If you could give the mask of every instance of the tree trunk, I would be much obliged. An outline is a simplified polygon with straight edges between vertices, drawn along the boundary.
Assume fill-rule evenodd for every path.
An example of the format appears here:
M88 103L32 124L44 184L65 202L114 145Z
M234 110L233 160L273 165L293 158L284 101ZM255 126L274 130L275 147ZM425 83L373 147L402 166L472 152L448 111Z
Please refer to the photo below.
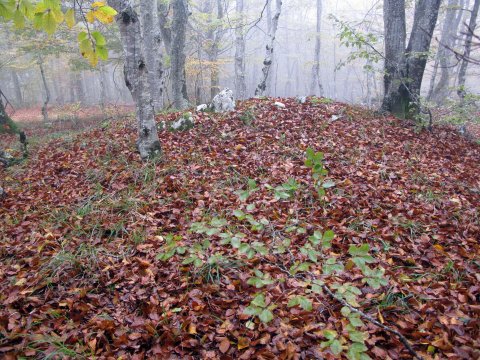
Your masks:
M420 91L433 33L436 23L441 0L421 0L416 3L413 26L406 52L404 47L406 39L405 0L385 0L384 5L385 41L385 94L382 109L390 112L402 118L415 116L420 108Z
M322 7L322 0L317 0L317 10L316 29L316 33L315 37L316 39L315 44L314 63L312 67L311 83L310 88L310 94L315 95L318 88L318 93L321 97L323 94L323 87L321 83L320 76L320 62L321 40L321 29Z
M382 107L383 110L388 111L400 116L404 116L404 108L403 89L402 84L405 77L406 57L405 58L406 35L405 8L405 0L384 0L384 21L385 43L385 65L384 86L385 92Z
M270 67L271 69L273 55L275 38L278 27L278 23L281 12L282 0L276 0L276 10L275 14L272 19L272 23L271 30L269 33L269 40L266 46L266 51L265 58L263 64L264 65L262 70L263 76L255 91L255 96L262 96L265 94L268 78L269 80Z
M244 0L236 0L236 12L239 19L238 23L235 30L235 76L236 98L242 100L246 99L246 91L245 56L245 49L246 47L244 33L244 15Z
M44 122L48 122L48 106L50 99L50 90L47 83L43 65L43 59L39 57L38 62L38 63L40 70L43 86L44 86L45 94L44 102L41 110Z
M267 35L271 33L272 29L272 1L274 0L266 0L268 1L266 10L267 28ZM272 73L274 72L272 70L271 73L268 78L266 83L266 87L265 94L268 96L273 96L273 82L274 78ZM271 58L271 69L275 68L274 64L275 62L275 55L276 54L272 53Z
M23 105L23 96L20 83L19 77L17 73L14 69L10 69L10 73L15 95L15 103L16 107L19 107Z
M154 115L154 110L148 83L148 73L144 55L144 49L141 36L140 22L138 16L129 0L110 0L110 4L114 6L118 12L116 20L119 26L125 57L124 73L126 85L130 91L136 106L136 111L138 134L139 138L137 142L137 147L142 159L146 159L158 155L161 151Z
M407 75L409 80L408 85L411 109L413 115L419 112L420 101L420 95L422 82L425 69L429 54L431 42L438 17L439 9L441 4L441 0L424 0L416 2L414 21L407 50Z
M458 78L458 88L457 93L463 102L466 94L465 86L466 80L466 73L469 61L472 45L473 35L477 25L477 18L479 10L480 4L480 0L475 0L471 14L466 36L465 43L464 51L461 64L459 71Z
M186 31L188 16L187 0L173 0L172 3L173 11L172 34L171 55L173 100L175 109L185 109L188 105L188 101L184 95L186 83L185 65L186 59L185 53Z
M9 123L10 119L6 111L5 106L3 102L3 100L0 95L0 132L2 131L6 131L7 124Z
M84 88L82 80L82 77L79 71L75 71L74 74L75 89L76 97L76 101L81 103L84 104L86 99L85 94Z
M453 66L451 63L451 50L454 46L455 39L459 23L459 17L457 13L461 11L464 1L454 0L449 0L447 6L445 17L442 30L439 46L437 53L429 90L427 100L440 99L446 96L445 90L448 86L451 74L451 70ZM440 78L436 87L435 84L439 68L440 70Z
M163 70L162 51L161 47L162 43L161 31L159 25L157 0L149 0L141 2L140 11L143 33L142 33L145 49L149 49L145 53L145 59L147 67L149 70L149 85L153 101L155 111L158 112L163 108L163 90L164 86L163 81Z
M172 36L171 29L168 25L168 18L169 6L165 1L161 0L157 2L158 16L159 26L166 52L169 54L171 53Z

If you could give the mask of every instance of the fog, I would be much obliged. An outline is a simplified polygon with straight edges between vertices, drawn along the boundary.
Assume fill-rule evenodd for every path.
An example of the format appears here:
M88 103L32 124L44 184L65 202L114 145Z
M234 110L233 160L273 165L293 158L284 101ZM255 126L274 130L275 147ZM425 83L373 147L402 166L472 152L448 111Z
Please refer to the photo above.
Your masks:
M85 106L107 104L133 104L123 78L123 55L116 26L112 25L105 30L110 53L108 60L100 62L94 69L79 54L75 31L61 30L50 37L27 30L12 30L13 24L1 24L0 48L3 54L0 64L0 88L14 108L39 106L45 101L46 89L41 77L39 62L44 63L46 82L50 94L49 105L62 105L70 103L80 103ZM348 60L359 49L355 47L346 47L338 37L342 29L338 21L348 25L358 34L370 34L376 38L374 43L364 46L363 51L383 53L383 1L341 1L327 0L323 2L320 60L320 80L323 87L323 96L345 102L377 106L383 95L383 58L375 62L361 58ZM187 62L186 67L188 99L192 105L211 101L211 85L209 79L211 69L219 67L219 89L226 87L235 88L234 58L235 50L235 0L224 0L225 16L219 24L201 12L205 1L195 0L190 3L190 13L186 44ZM287 97L299 95L309 95L314 59L316 28L316 1L294 0L284 0L274 47L274 58L269 78L266 96ZM243 28L246 42L246 71L247 97L252 97L260 79L268 31L268 12L262 0L245 0L246 24ZM440 47L438 39L445 12L443 8L440 14L423 83L423 95L428 88L436 51ZM222 31L218 58L212 62L205 53L210 43L202 32L210 30ZM172 102L169 80L169 58L164 50L166 90L164 94L166 107ZM477 69L470 65L467 85L471 91L478 91ZM407 13L407 23L412 24L413 11L411 3ZM466 10L462 25L468 17Z

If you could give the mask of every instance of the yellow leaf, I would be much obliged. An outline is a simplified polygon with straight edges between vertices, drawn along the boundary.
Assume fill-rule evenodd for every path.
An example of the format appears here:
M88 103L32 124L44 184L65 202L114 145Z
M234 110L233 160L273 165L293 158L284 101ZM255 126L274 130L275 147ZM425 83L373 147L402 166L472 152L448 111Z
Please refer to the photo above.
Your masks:
M188 333L192 335L195 334L197 334L196 327L193 323L190 323L188 327Z
M438 245L440 244L436 244L432 246L437 250L442 253L446 252L445 251L443 247L444 246Z
M248 338L242 337L238 337L238 342L237 346L238 350L241 350L245 348L249 347L250 342Z
M19 280L15 283L15 286L21 286L25 284L27 280L26 278L23 278Z
M85 16L86 20L90 23L93 23L95 20L94 12L92 11L90 11L85 14Z
M65 21L67 26L71 29L75 24L75 14L74 9L70 9L66 12L65 17Z
M105 3L103 2L96 1L98 2L94 2L92 5L92 7L98 7L105 6Z

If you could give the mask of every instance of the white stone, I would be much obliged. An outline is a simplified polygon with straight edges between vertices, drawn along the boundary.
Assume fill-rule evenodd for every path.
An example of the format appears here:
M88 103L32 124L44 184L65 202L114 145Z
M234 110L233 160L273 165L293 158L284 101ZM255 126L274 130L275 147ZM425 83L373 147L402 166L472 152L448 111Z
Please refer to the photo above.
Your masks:
M281 109L285 109L286 107L286 105L280 102L275 102L274 105Z
M296 99L297 102L301 104L305 104L307 100L307 97L305 96L297 96Z
M232 90L226 88L223 90L213 98L212 102L213 108L215 112L227 112L235 110L235 103Z
M197 112L204 111L208 109L208 105L206 104L202 104L198 106L197 106L196 110Z
M170 129L175 131L177 130L182 131L187 130L193 127L195 123L194 120L192 113L188 112L171 124Z

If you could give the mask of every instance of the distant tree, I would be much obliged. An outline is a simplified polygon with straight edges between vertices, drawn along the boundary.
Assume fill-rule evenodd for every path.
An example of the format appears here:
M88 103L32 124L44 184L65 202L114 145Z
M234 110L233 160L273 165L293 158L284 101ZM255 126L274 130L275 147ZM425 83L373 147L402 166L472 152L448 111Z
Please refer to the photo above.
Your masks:
M266 52L265 57L263 62L262 77L260 82L257 87L255 91L255 96L263 96L267 88L267 82L269 78L272 62L274 51L275 39L282 7L282 0L276 0L276 6L275 13L270 21L272 21L270 30L268 36L268 42L266 46Z
M475 61L471 57L471 52L475 37L478 39L475 35L475 31L477 26L477 19L480 6L480 0L475 0L471 14L470 19L466 33L464 49L463 53L461 57L461 63L458 75L458 88L457 93L459 97L463 100L466 94L465 86L466 78L466 73L468 64Z
M453 48L457 38L458 30L462 17L465 4L465 0L448 0L442 27L441 35L433 69L433 73L430 82L429 91L427 97L428 100L436 100L441 101L447 94L450 81L452 77L455 64L455 60L452 53L449 49ZM436 83L438 72L440 72L440 77Z
M322 0L317 0L316 11L316 24L315 43L314 62L312 68L310 91L311 95L317 94L317 89L319 96L323 95L323 87L321 82L320 73L320 65L321 43L321 36L322 14Z
M245 25L244 0L236 0L236 12L238 19L235 30L235 56L234 60L235 64L235 85L236 95L237 99L245 99L247 90L246 85L246 77L245 50L246 46L245 42L244 27Z
M384 0L384 9L385 51L385 71L384 82L385 92L382 107L383 111L388 111L400 117L413 117L420 111L420 91L433 33L436 23L440 6L441 0L420 0L416 2L413 25L409 41L406 48L406 33L405 0Z

